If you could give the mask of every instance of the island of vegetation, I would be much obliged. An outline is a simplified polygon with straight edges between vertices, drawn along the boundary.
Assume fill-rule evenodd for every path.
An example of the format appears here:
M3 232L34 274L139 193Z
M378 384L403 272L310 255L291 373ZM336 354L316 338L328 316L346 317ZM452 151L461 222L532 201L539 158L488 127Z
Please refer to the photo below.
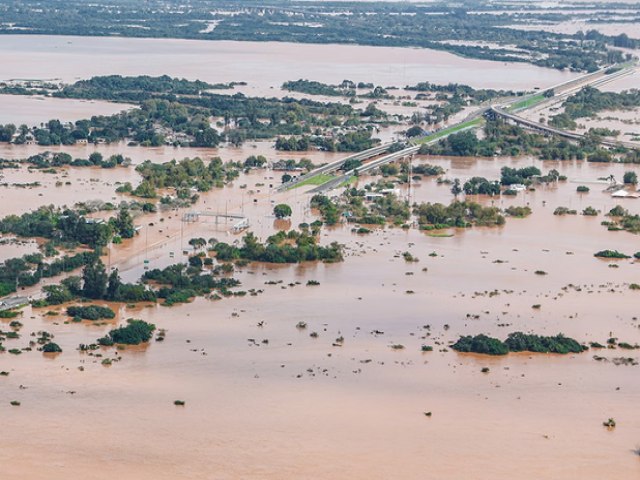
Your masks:
M510 352L558 353L556 354L580 353L588 348L571 338L561 334L554 336L542 336L531 334L527 334L520 332L515 332L508 335L507 339L504 341L482 334L473 336L461 336L455 343L451 345L451 348L459 352L466 352L493 355L505 355Z

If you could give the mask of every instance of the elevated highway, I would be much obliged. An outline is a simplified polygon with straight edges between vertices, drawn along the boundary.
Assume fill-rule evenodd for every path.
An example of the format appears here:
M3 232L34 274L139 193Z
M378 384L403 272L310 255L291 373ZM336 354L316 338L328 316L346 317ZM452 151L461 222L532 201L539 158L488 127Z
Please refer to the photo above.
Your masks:
M418 139L419 144L429 145L440 141L455 133L477 128L483 123L476 119L486 116L500 117L529 129L548 135L554 135L574 141L580 141L584 135L559 129L515 115L515 112L558 102L587 86L598 87L635 72L637 67L635 62L620 66L620 70L608 73L611 67L607 67L594 72L548 88L543 91L554 90L555 96L546 98L539 92L496 105L484 106L477 109L464 120L432 135ZM308 191L308 193L322 193L348 184L354 175L366 173L388 163L412 156L418 152L420 145L413 145L401 150L379 157L383 153L387 152L394 143L387 143L343 158L320 167L285 184L278 188L279 192L294 187L316 176L336 172L350 159L366 162L359 167L343 173ZM602 140L601 145L612 148L621 147L637 150L638 145L621 141Z
M532 120L527 119L506 111L498 107L492 107L487 111L487 115L491 115L498 118L502 118L510 122L521 126L524 128L542 133L546 135L554 135L574 141L579 141L584 138L583 134L578 133L555 128ZM620 147L630 149L636 149L640 148L638 144L628 142L602 139L600 142L601 145L609 148L615 148Z
M413 156L419 151L421 145L430 145L438 142L453 134L472 129L477 128L476 124L472 123L465 127L461 128L457 125L452 126L446 131L441 131L438 135L434 135L432 139L424 141L419 145L413 145L398 151L373 160L364 164L357 169L353 169L329 181L310 190L308 193L322 193L345 185L356 175L367 173L386 164ZM469 123L468 121L463 123Z
M284 184L278 187L278 191L284 191L319 175L329 174L339 170L348 160L355 160L364 161L387 152L393 143L386 143L367 150L361 151L319 167L305 174L295 178L291 181Z

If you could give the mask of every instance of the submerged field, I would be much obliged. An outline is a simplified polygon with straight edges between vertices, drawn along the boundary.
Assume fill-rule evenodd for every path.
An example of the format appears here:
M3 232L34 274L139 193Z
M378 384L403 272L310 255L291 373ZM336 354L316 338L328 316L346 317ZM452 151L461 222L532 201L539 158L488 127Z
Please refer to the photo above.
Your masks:
M504 226L422 230L397 226L367 226L371 233L356 233L359 226L343 221L320 228L321 245L336 241L344 245L344 262L283 265L252 262L236 265L234 275L251 294L214 300L199 296L189 303L172 306L97 301L117 312L114 319L73 321L65 314L68 304L22 310L20 337L2 342L7 349L28 347L31 332L49 331L64 352L44 355L36 350L0 354L0 402L4 433L0 446L3 479L85 478L166 479L307 478L508 479L603 478L636 479L640 471L640 419L637 414L639 349L597 348L569 355L522 353L494 356L457 353L449 347L462 335L486 334L503 340L515 331L547 335L564 334L587 346L593 341L606 346L609 338L634 346L640 343L639 292L629 286L640 283L639 236L628 231L607 231L605 214L619 204L632 215L640 214L640 199L616 199L605 191L610 174L621 180L626 171L640 172L640 166L580 161L543 161L533 158L415 156L413 166L428 164L443 168L441 179L500 178L502 168L538 167L544 174L554 168L567 180L537 185L514 196L469 195L466 199L497 208L530 207L533 212L525 218L507 217ZM307 193L317 182L277 193L283 171L251 168L221 188L203 192L193 206L135 215L138 234L106 249L102 259L108 268L117 267L124 282L136 282L145 271L187 261L194 251L188 240L199 237L235 244L244 236L230 231L232 223L204 216L194 222L182 222L187 212L243 214L258 239L322 218ZM70 206L79 201L119 202L133 198L115 189L125 182L141 183L135 167L150 158L154 163L197 156L242 162L251 155L264 155L271 161L309 157L316 165L341 158L346 153L273 151L273 142L247 141L240 147L201 148L135 147L122 144L57 147L0 144L0 157L18 159L46 150L64 151L85 159L93 150L132 157L130 168L63 167L49 173L26 166L2 169L0 217L31 211L43 205ZM165 339L140 346L77 351L79 345L92 343L129 318L143 319L166 331ZM395 185L397 198L413 203L454 201L450 184L425 176ZM87 77L103 66L83 67L83 53L67 53L57 70L69 77ZM562 73L528 66L536 73L511 79L543 87L557 84ZM356 68L364 78L372 68L383 81L394 74L365 47L347 47L364 52L371 63ZM0 245L4 259L35 251L35 243ZM227 71L225 79L195 66L191 76L210 75L209 81L243 80L246 70ZM282 80L279 72L243 89L265 94ZM615 261L595 258L593 254L610 248L632 257ZM285 220L273 217L274 205L290 204L293 214ZM315 47L323 52L340 82L342 73L330 55L333 46ZM362 175L351 185L358 189L383 177ZM429 79L430 67L421 67L407 82ZM42 284L17 292L40 299ZM28 38L24 63L39 58ZM142 69L138 56L127 55L122 64ZM576 210L576 215L553 215L560 206ZM9 332L11 319L1 319L0 330ZM111 49L113 39L90 40ZM381 135L394 136L401 127L388 127ZM599 212L597 216L581 215L588 206ZM615 429L602 426L610 417L616 419ZM457 58L461 71L473 64ZM589 186L589 193L577 193L577 186Z

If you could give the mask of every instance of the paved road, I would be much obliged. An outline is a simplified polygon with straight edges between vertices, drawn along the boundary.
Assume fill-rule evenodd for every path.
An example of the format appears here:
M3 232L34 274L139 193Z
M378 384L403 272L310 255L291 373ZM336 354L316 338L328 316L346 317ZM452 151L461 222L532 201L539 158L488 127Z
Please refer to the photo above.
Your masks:
M21 297L17 296L15 297L6 297L0 300L0 311L10 310L10 309L25 305L29 303L29 299L26 297Z

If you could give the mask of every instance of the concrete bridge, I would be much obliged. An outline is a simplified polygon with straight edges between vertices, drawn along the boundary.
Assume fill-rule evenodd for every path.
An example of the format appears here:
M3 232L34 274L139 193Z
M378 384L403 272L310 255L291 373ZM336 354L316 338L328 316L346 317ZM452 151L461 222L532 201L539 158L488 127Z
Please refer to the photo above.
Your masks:
M283 191L293 187L309 179L319 175L332 173L338 170L349 160L355 160L364 161L387 152L393 143L386 143L367 150L361 151L319 167L305 174L295 178L288 182L278 187L278 191Z
M585 135L578 133L555 128L551 126L527 119L508 112L498 107L491 107L484 115L489 118L501 118L511 123L519 125L524 128L538 132L547 135L553 135L573 141L577 142L585 138ZM628 149L636 149L640 148L638 144L628 142L602 139L600 142L601 145L609 148L616 148L620 147Z
M422 144L429 145L442 140L455 133L477 128L480 124L473 121L480 117L500 118L546 135L555 135L577 142L584 138L584 135L559 129L515 115L513 111L551 104L560 101L588 85L595 86L600 86L635 72L637 64L633 63L620 66L620 70L610 73L608 67L549 88L544 90L553 90L555 94L547 99L536 99L542 94L538 93L514 99L505 104L479 107L464 120L437 133L419 140ZM349 160L359 160L365 163L312 189L307 193L322 193L346 185L354 175L366 173L385 164L412 156L418 152L419 146L413 145L401 150L379 157L384 153L388 152L393 143L387 143L346 157L315 169L279 187L279 191L286 190L318 175L336 172ZM629 142L602 140L601 145L611 148L623 147L630 149L638 149L638 145ZM530 105L526 105L521 108L513 108L530 97L537 101Z

